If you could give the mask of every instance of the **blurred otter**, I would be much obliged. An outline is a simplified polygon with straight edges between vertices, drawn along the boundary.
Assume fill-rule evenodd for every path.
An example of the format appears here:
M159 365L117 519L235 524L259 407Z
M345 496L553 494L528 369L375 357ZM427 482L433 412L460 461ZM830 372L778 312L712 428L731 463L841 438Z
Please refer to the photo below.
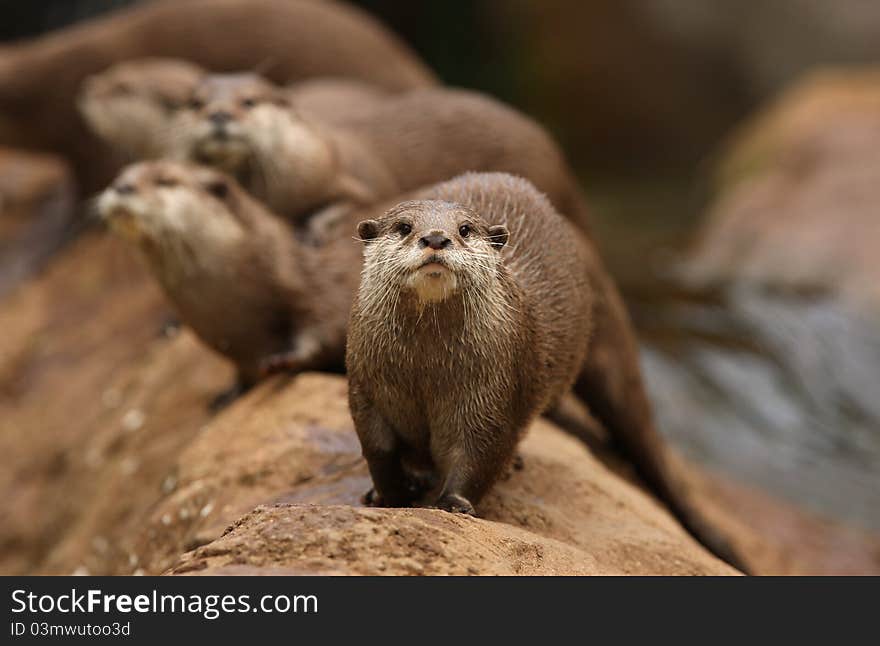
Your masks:
M663 442L655 430L640 374L637 347L624 306L593 246L561 217L530 182L504 174L471 173L421 192L416 200L401 203L379 219L360 222L358 232L365 244L363 277L351 312L346 359L351 411L375 487L365 498L374 505L406 506L423 499L444 510L471 513L513 457L516 444L534 417L554 406L571 387L625 450L650 487L674 510L685 525L728 559L732 556L725 542L700 521L670 474Z
M382 196L396 194L399 187L391 175L359 140L341 135L322 115L330 103L338 106L328 111L340 120L342 114L374 109L381 100L370 87L357 84L348 87L343 81L293 90L276 86L254 73L208 75L199 83L188 102L170 122L170 136L162 139L168 144L164 156L213 165L234 176L240 183L277 213L296 221L302 221L315 210L338 201L370 203Z
M120 63L99 74L88 77L84 82L78 98L79 110L91 129L104 141L133 160L156 158L162 155L167 146L164 139L169 136L169 125L172 115L189 100L199 81L206 73L202 68L186 61L162 58L148 58Z
M279 83L319 76L355 77L395 92L435 84L435 77L410 49L376 20L355 6L331 1L291 0L190 0L186 2L162 0L143 4L28 41L0 47L0 144L59 152L70 158L86 191L105 185L118 167L118 162L96 153L95 140L76 113L75 98L83 79L123 60L151 56L183 59L213 71L236 71L265 65L268 76Z
M79 112L90 128L103 142L134 161L163 157L171 147L170 138L174 136L174 116L178 110L192 100L194 92L208 72L198 66L184 60L164 58L146 58L122 62L84 80L77 99ZM389 96L390 92L376 85L360 81L338 78L320 78L300 82L279 90L269 86L272 92L286 103L295 102L298 111L331 123L350 114L355 107L377 102ZM258 77L245 74L237 88L243 93L256 94L265 93L265 82Z
M514 110L477 92L436 88L422 89L381 99L373 97L340 105L330 118L322 118L320 110L298 109L297 98L254 74L209 76L200 84L187 108L181 110L173 128L180 136L173 141L167 155L215 165L233 174L250 190L278 212L300 222L317 209L344 200L368 203L437 182L467 171L502 171L525 177L549 196L555 207L584 229L589 229L586 204L558 146L539 124Z
M228 177L213 169L166 161L144 162L127 167L98 200L99 213L111 228L138 248L182 318L208 346L232 360L238 368L238 382L214 402L220 406L255 383L266 368L266 362L277 355L283 355L286 367L297 370L342 368L345 334L352 295L357 283L359 250L349 237L342 236L318 250L300 246L284 221L269 212Z

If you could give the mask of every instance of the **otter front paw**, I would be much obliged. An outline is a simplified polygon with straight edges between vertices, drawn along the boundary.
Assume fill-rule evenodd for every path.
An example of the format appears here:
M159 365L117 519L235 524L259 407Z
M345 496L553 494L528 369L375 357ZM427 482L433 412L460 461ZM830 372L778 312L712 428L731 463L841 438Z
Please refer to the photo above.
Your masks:
M371 488L371 489L361 496L361 503L367 506L375 507L379 507L383 506L383 502L381 496L376 492L375 488Z
M453 513L461 513L476 516L475 509L468 499L460 495L452 493L446 493L441 496L435 504L435 507Z

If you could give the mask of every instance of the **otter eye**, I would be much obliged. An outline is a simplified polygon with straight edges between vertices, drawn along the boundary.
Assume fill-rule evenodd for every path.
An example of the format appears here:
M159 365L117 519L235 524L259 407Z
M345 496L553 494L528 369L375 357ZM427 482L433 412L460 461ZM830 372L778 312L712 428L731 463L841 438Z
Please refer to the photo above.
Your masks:
M401 222L397 224L395 229L401 236L405 236L409 235L412 231L412 226L405 222Z
M190 109L195 110L200 110L204 106L204 102L197 98L193 98L188 101L187 105Z
M460 236L463 238L467 238L470 234L472 230L470 225L465 224L460 226L458 231Z
M211 194L220 199L225 199L229 191L228 185L222 179L209 182L206 186L206 190Z
M251 108L255 106L256 104L256 100L252 98L244 98L240 103L242 107L247 108Z
M161 177L155 180L155 185L163 187L172 187L177 185L179 183L175 180L170 178Z

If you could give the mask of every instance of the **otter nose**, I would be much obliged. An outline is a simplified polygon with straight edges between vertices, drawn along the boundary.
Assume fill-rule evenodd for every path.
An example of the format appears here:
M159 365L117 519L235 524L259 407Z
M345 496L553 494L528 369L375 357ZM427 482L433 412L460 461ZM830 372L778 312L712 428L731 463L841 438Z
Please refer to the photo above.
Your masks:
M232 116L229 112L222 110L218 110L213 112L209 116L209 120L214 124L218 126L222 126L229 122L232 118Z
M115 192L121 195L127 195L135 193L135 187L133 184L126 182L119 182L115 184L114 183L113 188Z
M422 248L429 247L434 250L441 250L451 245L452 241L443 233L432 232L432 233L419 239L419 246Z

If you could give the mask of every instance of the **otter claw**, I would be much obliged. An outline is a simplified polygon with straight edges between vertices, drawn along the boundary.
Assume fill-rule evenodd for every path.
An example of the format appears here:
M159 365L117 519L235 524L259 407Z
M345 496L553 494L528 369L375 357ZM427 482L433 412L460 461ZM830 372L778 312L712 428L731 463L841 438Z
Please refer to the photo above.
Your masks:
M461 495L448 493L441 496L436 503L435 507L448 512L455 513L459 513L476 516L476 512L471 502Z
M376 507L382 506L382 502L381 498L374 488L372 488L361 496L361 503L367 506Z

